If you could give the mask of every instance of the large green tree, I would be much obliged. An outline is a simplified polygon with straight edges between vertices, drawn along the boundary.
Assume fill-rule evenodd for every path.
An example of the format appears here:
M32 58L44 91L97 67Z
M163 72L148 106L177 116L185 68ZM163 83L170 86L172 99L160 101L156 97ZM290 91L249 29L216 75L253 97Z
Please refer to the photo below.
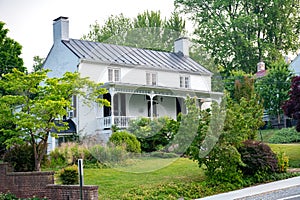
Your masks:
M288 63L287 65L283 59L279 61L271 64L267 71L267 75L263 77L257 79L256 84L256 89L259 94L263 100L264 108L267 113L270 117L274 117L277 118L277 121L280 125L281 121L281 116L283 115L283 111L281 107L286 100L288 100L291 81L293 75L289 69Z
M261 59L268 63L281 57L282 54L299 49L300 13L299 0L230 0L232 1L224 0L175 0L175 4L181 11L190 15L192 20L195 24L195 29L196 41L204 47L212 56L217 63L225 67L224 72L227 76L232 69L238 70L240 69L248 73L254 73L256 70L256 65Z
M172 51L173 45L174 40L181 36L180 35L185 33L185 22L182 17L181 18L177 12L173 12L169 19L163 19L159 11L145 11L145 12L138 14L135 18L131 19L126 17L122 14L115 16L110 16L105 22L102 26L96 21L94 25L90 25L90 30L88 34L83 36L83 40L84 39L90 40L98 42L103 42L113 44L129 46L133 47L151 49L167 51Z
M68 129L67 125L62 121L63 117L67 115L67 109L73 109L71 105L71 99L73 95L81 96L87 100L96 102L108 105L109 103L105 100L98 98L102 94L106 93L106 90L100 87L100 85L90 81L86 78L80 78L79 74L67 72L62 78L47 78L47 71L40 70L36 72L28 74L14 69L12 73L9 73L3 76L2 80L0 80L0 86L10 93L10 95L4 95L0 97L0 119L5 119L15 125L12 127L2 127L3 133L7 136L4 143L9 147L17 143L27 142L31 144L34 150L34 158L35 170L39 171L41 162L47 148L47 141L51 130L55 129L58 131Z
M0 78L3 76L1 75L11 72L13 68L16 68L21 71L25 71L26 69L23 65L23 61L21 57L20 58L22 47L18 42L17 42L7 36L9 30L5 28L5 23L0 21Z

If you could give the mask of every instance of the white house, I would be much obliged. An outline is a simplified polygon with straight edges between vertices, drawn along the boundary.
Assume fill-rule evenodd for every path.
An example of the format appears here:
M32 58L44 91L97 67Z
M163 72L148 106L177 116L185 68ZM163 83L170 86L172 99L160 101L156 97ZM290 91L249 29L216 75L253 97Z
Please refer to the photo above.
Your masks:
M49 77L61 77L65 72L69 71L73 72L78 71L83 77L87 77L96 82L103 82L109 93L103 96L111 102L111 107L101 107L95 103L92 107L88 107L82 103L81 99L74 97L73 102L76 109L69 112L69 120L74 127L72 131L82 135L91 134L98 134L104 142L110 137L112 124L120 128L126 128L130 119L141 117L147 117L151 118L164 116L168 116L175 119L180 112L186 112L184 104L184 100L187 96L196 97L199 101L199 105L207 106L205 102L209 102L220 97L220 93L215 93L211 91L211 79L212 73L194 61L189 56L189 42L187 38L180 38L174 42L174 52L165 52L121 46L88 41L69 38L69 22L67 17L59 17L53 21L53 31L54 43L44 63L44 67L53 71L49 73Z
M298 77L300 74L300 54L298 54L298 55L290 64L290 68Z

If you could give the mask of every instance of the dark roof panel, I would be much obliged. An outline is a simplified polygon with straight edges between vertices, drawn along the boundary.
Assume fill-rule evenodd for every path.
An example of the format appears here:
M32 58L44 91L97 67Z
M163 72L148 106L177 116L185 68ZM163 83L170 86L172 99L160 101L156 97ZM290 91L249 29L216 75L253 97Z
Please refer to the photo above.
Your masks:
M109 62L115 64L123 64L135 66L142 66L155 69L171 70L172 71L197 73L211 75L209 74L213 74L208 70L190 58L186 57L179 53L157 51L116 45L94 42L82 40L71 39L68 41L62 41L74 54L81 58L93 61L102 62Z

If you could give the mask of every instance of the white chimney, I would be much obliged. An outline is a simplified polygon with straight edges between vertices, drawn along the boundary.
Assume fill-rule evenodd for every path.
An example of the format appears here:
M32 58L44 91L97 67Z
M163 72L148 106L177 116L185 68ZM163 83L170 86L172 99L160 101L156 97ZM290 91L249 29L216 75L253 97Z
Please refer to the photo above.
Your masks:
M69 40L69 22L68 17L63 17L61 16L54 20L53 21L53 33L54 43L56 42L60 42L62 40Z
M174 43L174 52L177 53L181 52L184 56L189 56L189 39L186 37L183 37L176 39Z

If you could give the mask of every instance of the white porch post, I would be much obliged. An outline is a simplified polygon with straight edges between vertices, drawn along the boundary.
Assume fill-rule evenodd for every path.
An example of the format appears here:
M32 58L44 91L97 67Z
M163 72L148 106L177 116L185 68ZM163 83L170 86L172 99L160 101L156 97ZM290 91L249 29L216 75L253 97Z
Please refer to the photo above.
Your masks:
M150 98L150 119L153 120L153 100L154 96L155 96L153 91L151 91Z
M114 95L115 93L114 88L110 88L109 90L111 97L111 125L114 125Z

